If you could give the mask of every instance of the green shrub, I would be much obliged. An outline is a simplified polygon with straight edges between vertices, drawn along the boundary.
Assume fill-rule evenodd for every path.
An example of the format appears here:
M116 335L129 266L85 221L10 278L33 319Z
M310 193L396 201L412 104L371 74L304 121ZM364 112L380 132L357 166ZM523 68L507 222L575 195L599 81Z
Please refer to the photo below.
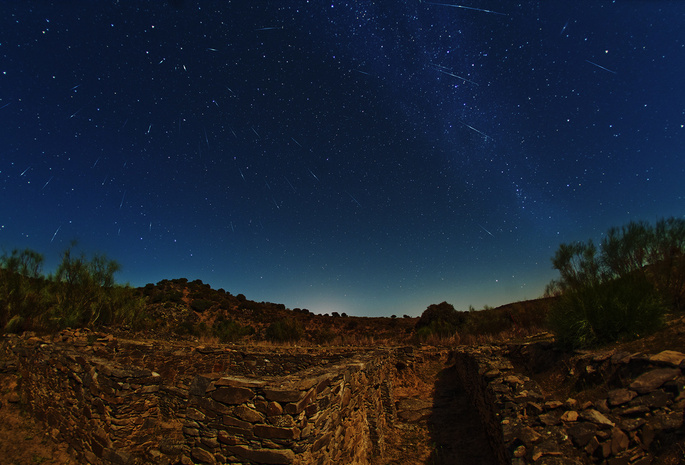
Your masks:
M463 313L456 311L452 305L446 302L441 302L443 303L430 305L422 314L415 326L416 336L419 340L425 341L430 335L440 338L447 338L455 335L465 321L465 317Z
M267 329L265 335L266 339L273 342L294 342L300 340L304 334L304 330L298 320L290 319L283 319L273 322Z
M560 272L560 279L548 285L548 294L560 296L550 310L549 323L561 344L572 347L585 347L638 337L653 331L662 325L664 316L670 306L676 311L680 309L685 298L685 220L672 219L658 221L655 228L644 222L632 222L620 228L611 228L605 236L598 251L591 241L585 243L561 244L552 260L553 267Z
M213 327L214 334L222 343L235 342L246 336L252 335L255 333L255 329L251 326L243 326L232 320L218 320Z
M648 334L662 326L665 308L659 295L652 284L640 276L633 275L590 286L586 286L564 292L552 307L549 323L560 344L572 348L581 348L626 339L630 339Z

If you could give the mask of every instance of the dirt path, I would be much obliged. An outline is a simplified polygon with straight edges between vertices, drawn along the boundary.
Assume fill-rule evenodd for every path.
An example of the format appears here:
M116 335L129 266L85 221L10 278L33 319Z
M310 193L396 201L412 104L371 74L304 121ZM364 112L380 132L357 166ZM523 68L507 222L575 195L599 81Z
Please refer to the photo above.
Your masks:
M16 392L16 374L0 373L0 455L3 465L47 464L56 464L67 465L76 463L72 457L68 454L66 445L56 443L49 437L49 431L46 426L32 418L28 413L24 412L18 402L19 398Z

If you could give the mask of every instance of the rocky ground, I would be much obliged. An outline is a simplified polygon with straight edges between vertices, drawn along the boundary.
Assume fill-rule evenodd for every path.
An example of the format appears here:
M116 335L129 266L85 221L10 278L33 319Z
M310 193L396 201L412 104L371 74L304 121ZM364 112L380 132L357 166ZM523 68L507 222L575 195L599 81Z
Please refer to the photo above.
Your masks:
M36 421L23 411L20 403L20 399L16 392L16 374L0 373L0 456L3 465L46 464L75 464L73 458L68 454L66 445L58 444L53 441L47 428L41 423Z

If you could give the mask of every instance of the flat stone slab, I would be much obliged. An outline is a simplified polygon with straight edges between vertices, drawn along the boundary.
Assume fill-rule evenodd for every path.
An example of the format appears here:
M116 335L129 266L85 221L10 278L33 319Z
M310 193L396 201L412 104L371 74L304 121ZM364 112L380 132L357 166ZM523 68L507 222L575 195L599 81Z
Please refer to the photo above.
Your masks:
M629 387L640 394L645 394L656 390L668 381L673 380L681 374L680 370L676 368L661 368L659 369L651 370L641 375L632 382Z
M678 367L685 359L685 354L675 351L669 350L665 350L649 358L650 362L655 363L662 363L674 367Z

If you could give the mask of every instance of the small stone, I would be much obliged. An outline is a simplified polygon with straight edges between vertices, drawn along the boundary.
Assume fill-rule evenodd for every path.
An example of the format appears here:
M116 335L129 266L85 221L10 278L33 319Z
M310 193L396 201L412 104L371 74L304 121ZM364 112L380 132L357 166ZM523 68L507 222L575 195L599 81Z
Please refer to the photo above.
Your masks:
M629 444L629 438L622 430L618 428L614 428L612 431L611 442L611 448L612 454L616 455L620 452L627 449Z
M520 445L515 449L513 453L514 457L519 458L523 457L526 455L527 451L526 447L524 445Z
M539 415L543 413L543 409L541 405L537 403L533 402L527 402L526 406L526 410L528 414L533 416L535 415Z
M191 457L196 461L202 463L214 464L216 461L213 455L209 452L203 449L199 448L193 448L191 451Z
M623 388L613 390L608 393L608 401L609 405L613 407L624 404L630 401L637 396L637 392Z
M564 412L560 418L562 421L567 422L573 422L577 421L578 417L579 416L577 411L571 410L567 410L569 411Z
M544 408L548 410L553 410L558 408L564 405L565 404L559 401L548 401L544 403Z
M600 412L596 410L592 409L588 409L581 412L579 416L585 420L589 421L598 425L609 427L615 426L615 424Z

